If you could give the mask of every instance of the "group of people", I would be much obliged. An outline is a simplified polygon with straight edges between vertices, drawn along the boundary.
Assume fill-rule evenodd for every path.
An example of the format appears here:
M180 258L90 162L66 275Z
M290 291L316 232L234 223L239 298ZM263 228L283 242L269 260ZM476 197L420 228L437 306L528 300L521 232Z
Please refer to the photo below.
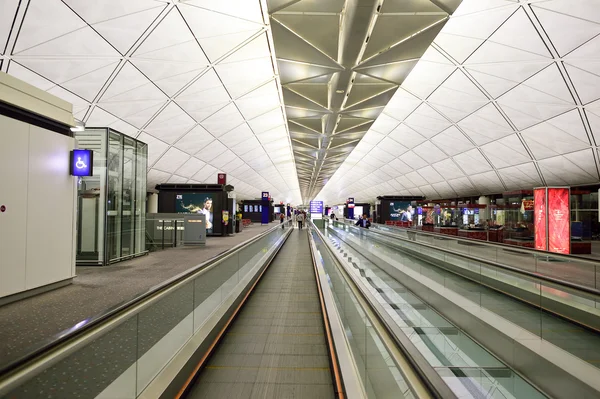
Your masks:
M299 229L301 230L306 219L306 211L294 210L290 217L289 215L288 219L292 218L292 222L294 226L297 224ZM280 223L283 229L285 225L284 224L286 218L283 212L280 215Z

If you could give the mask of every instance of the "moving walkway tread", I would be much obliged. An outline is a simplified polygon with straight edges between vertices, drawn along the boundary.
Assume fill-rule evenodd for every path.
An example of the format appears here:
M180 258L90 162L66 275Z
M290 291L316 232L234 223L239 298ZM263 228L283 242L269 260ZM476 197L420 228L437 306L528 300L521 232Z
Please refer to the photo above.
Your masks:
M203 369L188 394L187 398L272 398L293 397L334 398L334 390L323 320L307 234L305 230L295 230L290 235L253 291Z

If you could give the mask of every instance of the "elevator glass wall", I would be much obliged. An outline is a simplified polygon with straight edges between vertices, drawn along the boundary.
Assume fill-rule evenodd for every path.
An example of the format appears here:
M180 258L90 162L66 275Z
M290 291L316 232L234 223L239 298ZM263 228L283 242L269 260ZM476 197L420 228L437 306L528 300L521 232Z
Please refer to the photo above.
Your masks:
M93 176L80 178L78 182L78 221L77 264L93 264L104 265L145 253L146 174L147 166L147 145L130 137L108 128L91 128L84 131L75 133L79 148L94 150L94 161Z

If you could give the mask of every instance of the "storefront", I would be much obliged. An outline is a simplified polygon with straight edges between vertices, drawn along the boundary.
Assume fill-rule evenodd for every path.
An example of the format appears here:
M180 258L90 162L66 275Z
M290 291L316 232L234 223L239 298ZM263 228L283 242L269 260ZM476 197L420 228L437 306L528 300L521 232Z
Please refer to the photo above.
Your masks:
M242 213L242 218L251 220L254 223L261 223L263 204L262 200L245 200L240 204L240 208ZM275 213L280 213L285 205L281 204L274 206L272 199L269 203L269 208L270 221L275 221Z
M236 220L232 215L235 215L238 208L232 186L217 184L167 184L169 183L156 186L159 191L158 213L175 213L179 214L194 213L203 213L206 217L206 232L207 236L219 236L227 234L233 234L235 230Z

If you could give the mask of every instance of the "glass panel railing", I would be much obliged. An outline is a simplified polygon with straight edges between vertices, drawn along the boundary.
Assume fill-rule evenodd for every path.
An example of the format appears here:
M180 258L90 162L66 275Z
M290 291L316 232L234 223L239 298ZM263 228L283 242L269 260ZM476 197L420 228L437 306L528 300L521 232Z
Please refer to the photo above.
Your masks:
M439 246L427 246L393 235L378 234L376 230L369 233L369 239L398 249L402 248L442 262L447 266L451 266L453 271L470 279L501 289L530 304L547 310L600 331L600 297L593 292L589 292L543 279L536 276L553 276L568 277L571 282L579 282L579 286L592 288L596 280L595 270L589 263L577 263L577 260L570 261L562 257L553 257L524 252L516 252L511 249L498 248L502 253L499 264L512 263L521 267L508 268L486 262L486 258L479 256L481 253L470 252L466 258L460 251L452 252L443 251ZM350 226L340 227L346 232L366 233ZM530 274L519 273L522 269ZM541 326L537 329L541 335ZM587 285L582 279L587 278ZM448 242L453 238L447 238Z
M480 240L462 238L449 235L431 233L418 230L373 224L371 230L388 234L403 239L429 245L439 249L450 251L454 253L473 257L485 261L489 261L528 272L534 273L575 285L597 290L600 290L600 261L556 254L508 245L495 244ZM347 226L349 225L339 222L336 226Z
M241 288L240 282L256 274L283 241L288 230L275 228L245 246L170 287L165 287L163 292L132 308L100 325L85 338L72 345L67 345L50 361L32 364L32 368L38 367L35 371L24 375L9 383L0 379L0 398L73 398L77 397L94 398L136 398L152 381L173 357L225 302Z
M343 272L339 269L317 233L313 229L311 233L324 268L340 319L344 328L347 342L350 348L355 365L364 390L368 398L415 398L413 392L378 333L370 321L351 287L344 277Z

